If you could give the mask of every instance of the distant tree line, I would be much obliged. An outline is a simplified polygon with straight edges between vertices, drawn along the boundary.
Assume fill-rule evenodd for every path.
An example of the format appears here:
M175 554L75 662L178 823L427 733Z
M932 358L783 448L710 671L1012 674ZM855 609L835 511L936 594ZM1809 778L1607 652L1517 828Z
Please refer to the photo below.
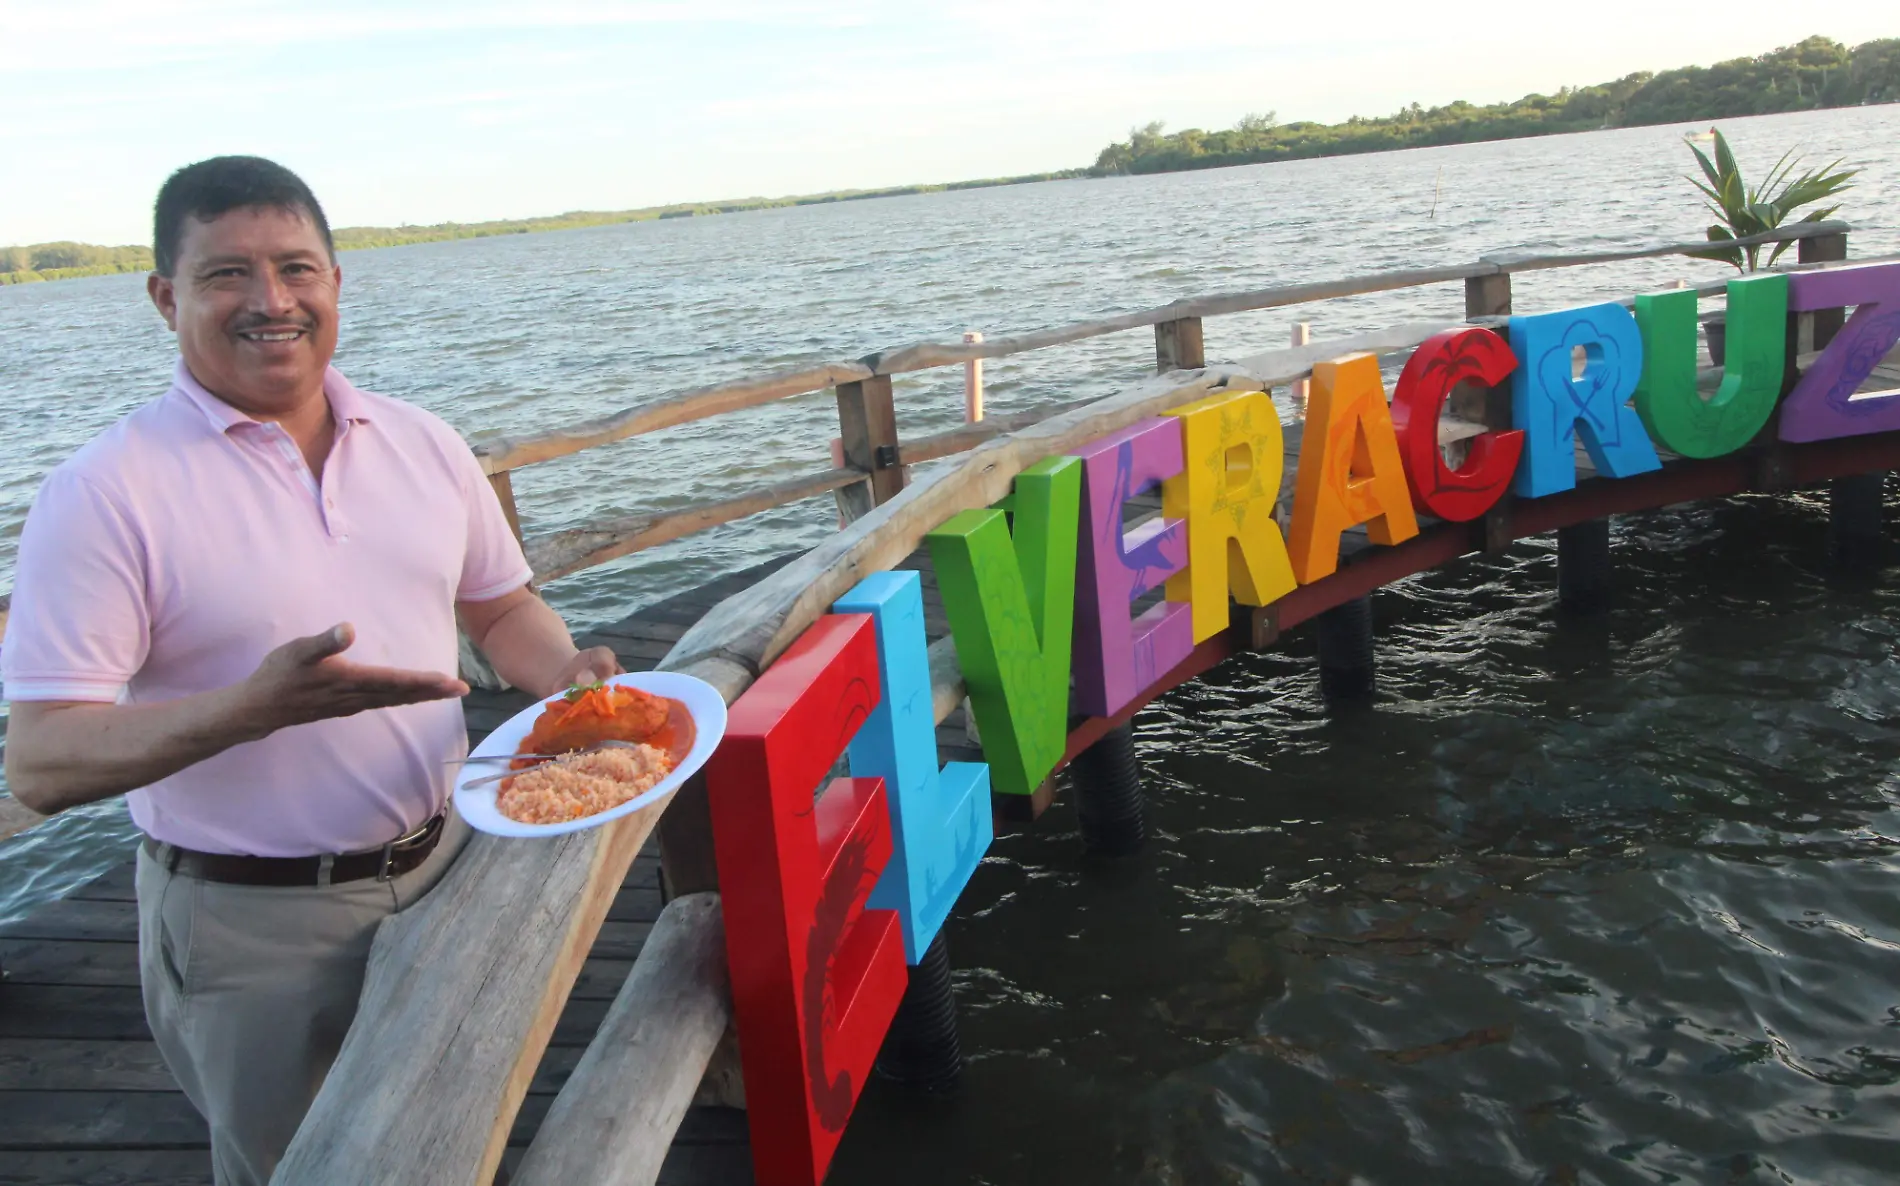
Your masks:
M1166 134L1160 121L1132 130L1129 139L1104 148L1089 173L1096 175L1159 172L1513 138L1616 127L1696 122L1743 116L1900 101L1900 39L1875 40L1851 49L1818 35L1757 57L1736 58L1707 68L1692 66L1659 73L1639 72L1612 82L1484 106L1462 101L1427 109L1416 102L1388 117L1354 117L1338 125L1305 121L1281 124L1271 112L1246 116L1231 129L1211 132L1196 128Z
M0 284L148 270L153 266L154 258L150 248L141 246L101 246L64 241L23 246L0 247Z
M1049 173L937 184L924 184L869 190L849 190L777 198L753 197L702 203L683 203L618 211L573 211L561 215L472 223L340 228L333 232L339 250L611 225L639 221L704 216L961 189L982 188L1085 176L1089 172L1082 168Z
M338 249L346 250L600 226L639 221L733 213L771 208L820 204L933 192L990 187L1087 176L1085 168L1048 173L937 184L925 184L870 190L850 190L777 198L755 197L708 203L685 203L618 211L574 211L554 216L467 223L335 228L332 234ZM64 241L21 247L0 247L0 285L151 269L154 263L151 249L139 246L105 247Z

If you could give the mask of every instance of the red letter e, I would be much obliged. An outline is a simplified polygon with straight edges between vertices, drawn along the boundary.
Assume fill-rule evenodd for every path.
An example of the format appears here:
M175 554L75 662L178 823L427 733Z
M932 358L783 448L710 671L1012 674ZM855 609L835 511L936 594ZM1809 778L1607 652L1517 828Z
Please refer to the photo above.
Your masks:
M908 982L897 913L863 907L891 853L892 841L882 779L833 780L814 804L813 793L879 699L874 619L867 615L831 615L820 619L731 706L727 733L707 769L734 1007L743 1065L755 1175L760 1186L812 1186L821 1181Z

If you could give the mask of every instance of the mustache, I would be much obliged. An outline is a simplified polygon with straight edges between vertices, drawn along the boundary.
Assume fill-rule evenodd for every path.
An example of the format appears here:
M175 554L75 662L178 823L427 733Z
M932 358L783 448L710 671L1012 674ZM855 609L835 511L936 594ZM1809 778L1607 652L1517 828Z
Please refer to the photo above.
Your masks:
M251 315L232 325L232 332L240 333L257 330L294 328L306 332L314 331L316 324L314 318L302 317L272 318L260 315Z

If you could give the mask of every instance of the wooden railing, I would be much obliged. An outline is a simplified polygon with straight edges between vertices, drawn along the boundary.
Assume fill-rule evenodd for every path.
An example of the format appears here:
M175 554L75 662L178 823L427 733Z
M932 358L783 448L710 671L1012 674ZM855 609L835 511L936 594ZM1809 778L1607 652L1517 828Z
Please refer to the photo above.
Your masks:
M690 785L669 802L603 827L532 845L477 836L436 892L384 924L376 939L360 1014L276 1180L293 1184L367 1175L414 1182L485 1182L493 1173L518 1105L584 955L633 856L662 817L667 882L674 896L597 1039L550 1111L515 1181L522 1183L650 1182L729 1020L717 953L723 950L703 786ZM1231 294L1019 337L913 347L771 378L696 390L667 400L664 418L637 409L562 432L486 445L491 474L650 431L663 419L676 424L837 383L848 465L807 478L813 491L862 486L872 507L809 552L717 607L685 634L660 666L706 679L731 703L853 582L908 557L928 531L957 512L993 504L1027 465L1209 393L1283 386L1310 377L1314 363L1358 350L1413 347L1444 326L1433 322L1254 355L1231 367L1204 366L1199 317L1463 279L1468 324L1509 315L1512 272L1689 252L1707 245L1693 242L1565 257L1494 259L1463 267ZM905 446L894 440L884 377L900 371L994 357L1147 325L1155 326L1159 375L1108 398L983 422ZM1818 223L1759 238L1762 242L1801 239L1803 267L1844 257L1843 226ZM952 648L939 643L931 652L934 706L940 722L963 696ZM894 492L877 480L881 469L967 450L963 459ZM638 528L603 525L586 555L626 554L657 520ZM896 456L863 462L867 440L888 446ZM737 510L740 499L727 499L709 517ZM854 439L851 416L870 428Z
M900 440L890 380L893 375L1016 355L1139 328L1154 327L1158 372L1204 367L1203 318L1455 282L1465 285L1466 318L1508 315L1515 273L1694 253L1708 250L1707 241L1662 243L1569 255L1493 255L1469 264L1270 287L1182 300L1146 310L1014 335L905 345L846 361L829 362L685 390L622 411L542 433L486 439L473 447L518 533L520 520L512 483L512 471L668 428L829 389L835 389L845 464L667 511L622 517L524 540L531 565L541 583L801 499L836 492L847 521L893 496L902 484L902 467L949 456L1066 410L1074 404L1034 409L909 440ZM1811 248L1845 239L1846 223L1801 224L1742 242L1802 242L1802 262L1825 260ZM1336 343L1319 347L1333 357L1341 351Z

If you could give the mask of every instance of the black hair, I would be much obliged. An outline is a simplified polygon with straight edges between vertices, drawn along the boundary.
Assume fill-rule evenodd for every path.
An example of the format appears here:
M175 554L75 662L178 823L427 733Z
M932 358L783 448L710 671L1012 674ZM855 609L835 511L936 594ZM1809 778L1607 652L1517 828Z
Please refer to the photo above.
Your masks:
M308 216L318 229L333 263L335 258L334 242L326 217L312 191L294 172L272 161L256 156L233 155L210 158L179 168L162 185L154 205L154 248L156 272L168 278L173 275L187 217L210 221L236 208L267 206Z

